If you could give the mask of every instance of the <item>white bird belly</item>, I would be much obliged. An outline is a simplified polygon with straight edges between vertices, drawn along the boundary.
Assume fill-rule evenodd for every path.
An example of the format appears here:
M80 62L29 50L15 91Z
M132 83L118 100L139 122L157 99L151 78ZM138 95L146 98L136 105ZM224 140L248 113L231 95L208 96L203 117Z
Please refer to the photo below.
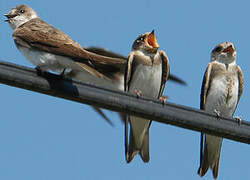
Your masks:
M50 53L42 51L30 50L29 48L21 47L19 46L18 48L21 52L32 64L36 66L40 66L43 70L50 70L60 73L66 68L67 69L81 69L72 59L62 56L57 55Z
M161 85L162 75L162 65L152 66L138 65L135 71L131 80L129 88L129 92L134 93L135 91L136 90L140 90L142 92L142 96L158 98ZM131 128L133 132L134 141L135 145L134 145L136 149L140 149L142 145L144 137L150 123L150 121L146 120L146 119L133 116L130 117Z
M233 83L232 85L231 92L229 92L229 83L226 79L226 77L224 77L222 78L213 80L211 85L210 86L209 92L206 99L205 110L209 112L214 112L215 109L220 112L221 115L229 117L233 116L237 103L238 95L238 79L236 78L233 79Z
M237 78L233 78L229 80L228 81L226 76L222 76L224 77L217 78L212 81L210 87L206 100L205 109L206 111L214 113L214 109L215 110L221 114L218 115L222 116L227 117L232 117L235 110L237 104L238 94L238 80ZM216 164L220 154L222 143L222 138L207 134L206 135L206 142L207 156L207 160L209 167L213 169Z
M161 64L159 65L148 66L142 65L138 65L135 71L131 80L129 88L129 92L134 93L135 90L139 90L142 92L142 96L153 97L158 98L159 93L161 85L162 77L162 66Z

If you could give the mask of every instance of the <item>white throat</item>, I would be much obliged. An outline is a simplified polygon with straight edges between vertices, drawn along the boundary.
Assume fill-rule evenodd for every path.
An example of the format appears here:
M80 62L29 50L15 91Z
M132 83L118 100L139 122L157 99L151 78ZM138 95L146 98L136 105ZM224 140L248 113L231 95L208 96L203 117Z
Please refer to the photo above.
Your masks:
M225 53L218 54L210 59L212 60L210 61L216 61L220 63L226 64L230 65L228 64L236 64L236 53L235 51L233 55L229 55Z
M229 57L225 57L221 56L223 57L219 57L215 60L218 62L226 64L236 64L236 57L234 56Z
M9 19L9 23L12 29L15 30L17 28L30 20L38 17L37 14L32 14L32 15L28 17L23 15L19 15L13 18Z

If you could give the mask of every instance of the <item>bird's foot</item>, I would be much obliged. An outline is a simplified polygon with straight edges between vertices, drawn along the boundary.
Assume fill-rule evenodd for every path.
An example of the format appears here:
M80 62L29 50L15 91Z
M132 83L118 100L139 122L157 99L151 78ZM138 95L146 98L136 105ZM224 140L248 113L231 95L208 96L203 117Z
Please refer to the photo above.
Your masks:
M238 123L240 126L242 122L242 118L240 116L236 116L234 119L238 122Z
M135 93L138 99L142 94L142 91L135 89L137 90L134 90Z
M43 69L39 66L36 66L35 68L38 76L44 76L46 71L42 70Z
M60 79L64 79L65 77L65 72L66 68L64 68L62 72L61 72L59 76L60 76Z
M167 98L163 96L162 95L159 99L162 104L164 105L167 99Z
M219 111L215 109L214 110L215 115L216 113L217 118L221 117L220 116L220 111Z

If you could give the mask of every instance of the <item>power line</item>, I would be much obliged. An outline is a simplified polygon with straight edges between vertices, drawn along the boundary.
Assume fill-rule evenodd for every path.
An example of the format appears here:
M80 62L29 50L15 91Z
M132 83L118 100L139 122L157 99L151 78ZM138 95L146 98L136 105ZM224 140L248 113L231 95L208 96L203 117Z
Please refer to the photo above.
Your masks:
M135 95L113 90L109 90L87 83L78 82L68 79L63 79L58 75L47 73L42 77L37 75L36 70L18 65L0 61L0 83L33 91L81 103L92 105L107 109L126 113L153 120L158 122L172 125L188 129L212 134L245 143L250 144L250 123L243 121L239 124L235 119L231 119L220 117L219 118L215 115L196 109L171 103L166 103L163 105L160 101L143 97L137 98Z

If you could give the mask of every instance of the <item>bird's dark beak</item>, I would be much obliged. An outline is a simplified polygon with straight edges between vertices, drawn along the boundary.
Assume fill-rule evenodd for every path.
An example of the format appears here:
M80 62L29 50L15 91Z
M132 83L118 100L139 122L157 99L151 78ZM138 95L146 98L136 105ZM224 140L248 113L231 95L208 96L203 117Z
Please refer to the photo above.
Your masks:
M4 14L4 16L8 18L6 21L5 19L5 22L9 22L9 18L10 19L16 17L18 15L16 14Z
M8 14L4 14L5 18L6 16L8 19L4 20L5 22L9 22L9 18L10 17L8 17L9 15Z
M152 46L154 48L159 48L159 47L156 37L154 33L154 29L149 35L147 39L148 44Z

